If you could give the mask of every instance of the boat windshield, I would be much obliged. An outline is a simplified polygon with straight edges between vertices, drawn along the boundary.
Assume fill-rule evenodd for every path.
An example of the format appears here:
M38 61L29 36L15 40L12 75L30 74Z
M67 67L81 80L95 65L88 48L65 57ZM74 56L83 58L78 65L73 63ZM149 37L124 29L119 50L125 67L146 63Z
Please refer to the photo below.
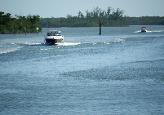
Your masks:
M61 33L58 31L51 31L53 32L49 32L48 31L47 36L61 36Z

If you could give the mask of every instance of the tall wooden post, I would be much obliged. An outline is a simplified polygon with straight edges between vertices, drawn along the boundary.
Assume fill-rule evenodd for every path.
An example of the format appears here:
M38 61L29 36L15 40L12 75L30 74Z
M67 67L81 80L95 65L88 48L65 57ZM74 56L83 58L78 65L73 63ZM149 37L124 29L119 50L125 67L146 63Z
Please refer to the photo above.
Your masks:
M101 35L101 28L102 24L101 19L99 19L99 35Z

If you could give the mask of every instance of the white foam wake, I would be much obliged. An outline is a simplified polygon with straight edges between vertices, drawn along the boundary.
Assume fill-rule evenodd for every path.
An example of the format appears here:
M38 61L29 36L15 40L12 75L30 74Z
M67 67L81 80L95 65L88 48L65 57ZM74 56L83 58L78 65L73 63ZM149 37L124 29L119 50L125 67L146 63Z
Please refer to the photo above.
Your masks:
M6 49L0 48L0 54L4 54L14 52L20 49L22 47L19 47L15 48L4 48Z
M151 32L157 33L164 32L164 30L155 30Z
M15 45L24 46L35 46L45 44L43 43L39 42L41 43L35 42L14 42L12 43L11 44L11 45Z
M139 30L132 33L143 33L145 32L141 32L141 30ZM146 30L145 34L146 33L151 33L153 31Z
M159 33L164 32L164 30L153 30L151 31L147 30L146 33ZM137 31L133 32L135 33L143 33L139 30Z
M33 43L27 42L25 43L24 44L24 45L35 46L36 45L40 45L44 43Z
M59 46L75 46L80 44L81 43L76 43L68 42L65 42L61 43L55 43Z

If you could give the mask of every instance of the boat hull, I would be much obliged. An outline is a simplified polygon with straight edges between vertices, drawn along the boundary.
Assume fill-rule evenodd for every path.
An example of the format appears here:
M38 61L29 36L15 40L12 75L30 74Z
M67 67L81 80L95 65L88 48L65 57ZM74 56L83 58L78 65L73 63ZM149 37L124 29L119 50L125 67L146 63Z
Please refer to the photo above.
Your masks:
M146 27L141 27L141 32L144 32L142 33L147 32Z
M45 43L48 45L55 45L56 43L60 43L64 40L62 39L45 39Z
M141 30L142 33L143 31L143 33L148 31L145 30Z

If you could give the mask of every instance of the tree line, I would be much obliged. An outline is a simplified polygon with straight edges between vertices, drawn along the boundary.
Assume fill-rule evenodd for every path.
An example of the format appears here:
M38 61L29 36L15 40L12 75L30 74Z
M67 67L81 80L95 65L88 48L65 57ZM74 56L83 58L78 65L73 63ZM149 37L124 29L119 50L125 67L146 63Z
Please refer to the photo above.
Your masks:
M42 18L41 21L42 27L95 27L99 25L99 22L100 20L103 25L104 26L122 26L127 25L126 20L125 22L124 14L123 10L119 9L120 8L114 9L110 7L109 7L105 10L100 9L102 8L97 7L92 10L93 11L88 11L88 10L84 13L81 11L78 12L76 16L68 15L66 16L68 17L54 18Z
M126 22L127 20L128 25L164 25L164 16L160 17L161 16L143 16L141 17L125 17Z
M1 11L0 12L0 32L1 34L12 33L32 33L39 32L41 31L40 16L38 15L33 15L23 16L19 16L17 15L13 16L9 13L5 13Z
M88 11L88 10L83 13L82 11L79 11L76 16L68 15L66 16L68 17L54 18L43 18L41 19L41 23L42 27L95 27L99 26L99 23L103 24L101 25L107 27L120 26L137 25L164 25L164 15L163 17L157 16L149 16L135 17L131 17L124 15L124 11L118 8L116 9L111 8L113 7L109 7L105 10L100 9L102 8L97 7L90 11Z
M118 8L116 9L109 7L105 10L102 9L98 7L97 7L90 11L88 10L84 12L80 11L78 12L76 16L68 15L66 17L54 18L40 18L40 16L38 15L19 16L17 15L13 16L9 13L5 13L1 11L0 12L0 32L1 34L8 33L31 33L40 32L42 27L97 27L101 22L101 25L106 27L119 26L138 25L164 25L164 15L163 17L157 16L151 16L133 17L129 17L125 15L124 16L124 11Z

